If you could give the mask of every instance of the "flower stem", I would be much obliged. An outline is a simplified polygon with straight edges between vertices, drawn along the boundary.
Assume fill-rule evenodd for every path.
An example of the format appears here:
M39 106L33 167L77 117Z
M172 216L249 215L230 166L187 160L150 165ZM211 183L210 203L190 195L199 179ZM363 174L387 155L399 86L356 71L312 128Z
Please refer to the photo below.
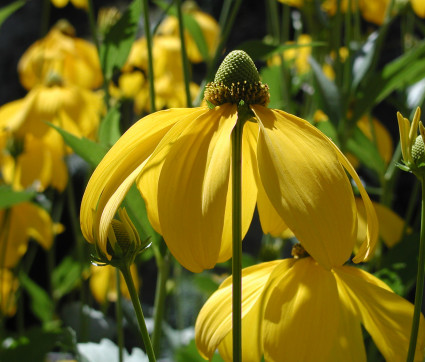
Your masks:
M159 354L160 346L160 342L162 330L162 324L164 313L166 290L166 284L169 275L171 258L168 249L165 249L163 256L158 263L158 277L156 287L154 309L154 328L152 338L153 349L156 354ZM161 245L165 245L164 241L161 239Z
M120 268L123 275L125 281L127 285L130 295L137 318L142 339L150 362L156 361L156 360L152 345L146 325L142 309L134 283L133 279L131 275L129 265L125 265Z
M143 0L144 27L147 45L148 61L148 72L149 86L150 104L151 112L156 112L155 99L154 76L153 65L152 37L151 35L149 17L149 11L148 0Z
M121 296L122 298L121 287L121 283L119 270L120 269L116 268L116 281L117 295L117 299L115 309L116 318L117 322L117 339L119 351L118 358L119 356L119 362L123 362L124 361L123 352L124 341L123 326L123 318L122 303Z
M181 6L181 0L176 0L177 13L179 26L179 33L181 44L181 48L182 60L184 80L185 85L186 101L187 107L192 108L192 101L190 91L189 69L189 65L187 56L185 40L184 35L184 31L183 16Z
M425 176L420 176L420 180L422 188L421 213L421 223L420 238L419 253L418 266L416 286L413 319L411 331L407 362L413 362L415 354L419 327L421 310L423 297L425 276Z
M242 159L241 155L242 151L242 133L243 123L239 119L232 132L232 221L232 281L232 319L233 341L233 362L242 361L242 340L241 336L242 332L241 318L242 310L241 304L242 300L242 279L241 275L242 263L242 242L241 219L241 177Z

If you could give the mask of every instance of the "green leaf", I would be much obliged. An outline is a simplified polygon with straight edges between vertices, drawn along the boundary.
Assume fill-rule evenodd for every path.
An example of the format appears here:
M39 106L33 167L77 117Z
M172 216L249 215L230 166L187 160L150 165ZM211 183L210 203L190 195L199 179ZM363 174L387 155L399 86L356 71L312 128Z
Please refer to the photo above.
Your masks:
M278 65L274 65L276 66L265 67L261 69L261 78L262 82L268 85L269 89L270 97L269 108L279 109L283 109L285 105L283 101L284 97L283 94L282 83L282 79L284 79L282 67Z
M356 126L352 135L347 142L347 150L354 154L364 165L377 172L381 176L385 173L386 167L385 163L380 154L375 144L368 138L364 134L360 129Z
M236 47L236 49L243 50L251 57L253 61L261 60L265 60L275 54L284 52L285 50L304 47L311 47L322 46L326 44L322 42L313 42L306 44L294 44L276 45L268 44L261 40L248 40Z
M355 53L354 58L352 72L353 79L352 84L352 88L355 90L368 72L371 67L376 56L376 49L377 41L379 34L378 32L374 32L370 34L367 40L359 50Z
M29 201L33 199L36 195L36 191L15 191L9 186L2 185L4 186L0 186L0 209L8 208L19 203Z
M316 127L317 128L329 138L338 146L339 146L339 142L336 128L335 127L331 122L327 121L320 121L322 122L317 122Z
M195 19L191 14L183 14L183 19L184 27L188 30L194 41L203 59L208 62L210 58L206 41L202 31L198 23Z
M330 121L335 125L339 123L342 118L342 109L340 93L335 83L330 80L323 72L321 67L314 58L310 58L310 63L317 82L317 85L316 89L323 107L323 111L328 115Z
M380 102L394 91L403 89L423 78L425 73L425 40L418 45L418 46L399 57L385 66L382 71L369 77L366 81L362 83L357 94L358 95L353 112L353 121L357 121L363 114L368 112L374 105Z
M52 124L48 124L52 127L58 131L62 136L67 145L71 147L74 151L77 154L81 157L92 166L96 167L104 157L108 150L105 146L101 145L90 140L86 138L79 138L72 134L59 127Z
M112 146L119 139L121 135L120 128L120 118L121 114L119 109L119 105L110 108L108 112L102 121L100 125L99 132L99 139L100 143L108 147Z
M200 355L198 351L194 340L192 340L188 345L181 347L177 349L174 356L174 360L177 362L201 362L205 361ZM220 362L224 360L217 354L219 353L215 353L210 361L215 362Z
M76 287L80 283L81 279L81 268L80 263L75 260L70 256L66 256L61 262L53 271L52 276L53 296L57 301Z
M21 285L28 294L31 302L30 305L32 311L42 322L46 324L52 321L54 312L53 307L53 303L47 292L43 289L37 284L28 277L24 272L19 272L19 281Z
M0 27L7 18L24 5L27 2L24 0L19 0L5 6L0 9Z
M55 349L58 345L73 352L74 348L71 334L72 332L68 329L60 329L46 330L42 328L32 328L16 339L10 337L7 346L4 344L0 346L0 361L19 362L31 360L32 361L46 361L46 355Z
M127 59L132 45L135 39L138 27L138 23L141 13L141 1L137 0L133 0L133 1L117 22L108 31L100 48L100 59L103 72L106 80L110 80L113 74L116 69L121 69Z

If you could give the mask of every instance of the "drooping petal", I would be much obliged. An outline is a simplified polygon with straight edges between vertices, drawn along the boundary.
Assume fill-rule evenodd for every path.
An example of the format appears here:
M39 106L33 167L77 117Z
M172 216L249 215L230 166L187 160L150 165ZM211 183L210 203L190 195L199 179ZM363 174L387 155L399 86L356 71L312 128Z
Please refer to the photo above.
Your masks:
M331 141L331 144L337 155L339 160L344 167L353 179L357 186L361 196L366 214L367 227L366 228L366 236L358 251L352 260L356 263L366 261L370 257L378 239L378 234L379 226L377 216L371 200L370 199L359 177L351 164L339 149Z
M336 265L342 265L350 255L356 239L356 229L357 225L355 204L351 185L329 139L306 121L281 111L272 110L257 105L251 107L260 123L260 134L258 144L258 166L262 184L270 202L310 255L326 268Z
M327 361L333 346L340 321L338 292L336 282L332 272L319 265L312 258L308 257L294 262L293 267L272 286L268 283L269 293L263 321L263 336L264 356L266 361ZM277 267L272 273L277 273Z
M232 326L232 278L230 277L223 282L219 288L208 300L202 308L197 318L195 326L195 338L197 347L201 354L206 358L211 358L214 352L226 337L231 334ZM279 260L276 261L264 263L243 269L242 274L242 327L243 338L247 343L241 345L246 348L246 354L244 349L243 354L245 362L245 356L255 356L254 361L259 361L261 356L262 351L260 351L261 341L261 315L256 306L261 298L263 290L274 268L283 262ZM223 348L223 353L226 360L231 360L231 352L227 359L227 356L230 349L228 340ZM254 335L256 340L254 344L248 343L247 339L254 339ZM245 318L248 318L251 323L245 323Z
M388 286L378 279L370 274L357 268L346 266L334 268L337 279L338 286L345 289L346 296L352 304L355 311L369 333L378 348L387 361L406 361L409 342L409 338L413 315L413 305L401 297L392 292ZM423 361L425 348L425 322L423 316L421 315L420 327L416 352L415 361Z
M99 227L100 217L98 217L97 224L94 223L93 216L93 210L98 210L98 213L102 213L105 206L110 198L117 190L122 183L131 175L132 181L138 176L131 173L149 157L162 138L170 129L175 124L180 121L186 122L204 111L189 109L173 109L154 113L140 120L126 132L110 150L95 170L88 184L83 197L80 216L81 226L84 237L91 243L95 242L94 237L94 229Z
M156 153L152 155L140 178L139 187L146 202L148 214L157 215L162 235L173 256L186 268L195 272L199 272L207 268L211 268L217 263L219 252L221 248L225 209L229 184L231 151L231 133L237 120L236 106L227 104L202 113L187 126L173 142L161 142Z
M247 232L251 223L257 200L257 187L254 174L258 174L256 156L256 149L258 134L258 125L248 121L244 126L242 140L242 240ZM231 257L232 249L232 194L232 175L230 175L229 182L226 204L223 232L222 236L223 240L219 255L218 262L223 262L227 260Z

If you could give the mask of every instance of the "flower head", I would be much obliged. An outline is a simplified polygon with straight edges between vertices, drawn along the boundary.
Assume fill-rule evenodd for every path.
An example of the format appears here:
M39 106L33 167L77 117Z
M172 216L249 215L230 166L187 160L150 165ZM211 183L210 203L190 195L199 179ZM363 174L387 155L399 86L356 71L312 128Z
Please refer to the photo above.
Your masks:
M366 353L364 345L361 324L366 328L378 348L387 361L402 361L406 359L413 309L413 305L391 291L387 285L372 275L362 270L351 266L335 265L329 270L324 268L310 256L302 257L297 258L272 261L247 268L242 271L242 355L244 361L259 361L264 354L265 361L339 361L346 360L347 356L353 361L366 361ZM223 282L219 288L209 299L200 311L195 327L196 344L204 358L211 358L217 348L225 361L232 361L232 330L231 315L232 281L231 277ZM425 323L422 315L415 361L422 361L424 357L425 343Z
M198 272L229 259L232 253L231 238L232 189L231 184L231 134L237 122L243 122L242 149L242 235L247 232L257 205L264 233L279 225L290 228L309 253L315 253L318 262L328 268L335 263L342 263L348 259L354 246L357 224L357 213L352 189L344 167L356 182L364 200L369 222L367 236L354 261L361 261L367 258L376 240L376 216L369 198L352 166L330 140L308 122L285 112L266 108L265 86L258 82L254 72L239 67L235 69L239 74L239 78L228 75L213 82L219 87L209 87L207 98L217 90L217 105L211 109L207 107L173 109L157 112L144 117L128 130L111 149L93 173L83 197L80 217L83 234L89 242L104 245L111 220L130 187L135 181L145 201L149 220L156 231L162 235L171 252L181 264L191 271ZM253 65L246 59L239 59L240 64ZM329 239L332 247L322 247Z

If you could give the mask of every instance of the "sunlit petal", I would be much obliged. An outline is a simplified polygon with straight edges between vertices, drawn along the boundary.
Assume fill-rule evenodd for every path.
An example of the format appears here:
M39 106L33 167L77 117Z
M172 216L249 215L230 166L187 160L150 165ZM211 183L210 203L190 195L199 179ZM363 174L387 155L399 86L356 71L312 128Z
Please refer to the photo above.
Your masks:
M201 310L198 316L195 327L196 345L204 357L210 358L223 340L227 335L231 334L232 326L232 305L231 301L232 295L232 278L230 277L224 281L220 287L208 300ZM243 269L242 274L242 320L252 312L261 297L264 288L274 268L282 263L282 260L264 263ZM255 326L261 321L261 315L258 315ZM258 336L261 332L256 329L254 334ZM250 344L244 346L249 349L253 347ZM251 331L252 326L250 324L247 331ZM255 344L259 345L258 340ZM250 338L245 335L244 338ZM226 350L226 346L222 347Z
M340 316L338 294L336 282L332 272L323 268L311 258L304 258L295 262L290 271L282 276L279 282L275 284L268 297L263 324L264 356L266 361L328 361L338 329Z
M387 361L405 361L409 344L409 338L413 315L413 305L401 297L391 291L384 283L365 271L352 267L341 267L335 268L335 274L337 278L338 285L344 289L356 312L378 348ZM415 358L415 362L424 360L425 340L425 323L422 315Z
M81 225L84 237L90 242L94 243L94 227L98 228L98 225L94 225L93 218L93 210L102 210L110 198L116 191L119 186L131 175L133 171L145 161L154 150L162 138L173 125L177 122L192 116L196 111L189 109L174 109L155 113L144 118L138 122L125 133L106 155L94 172L88 184L85 192L83 198L80 215Z
M144 171L139 186L147 204L148 212L157 206L158 218L162 234L171 252L181 264L190 270L196 272L212 267L216 264L221 246L224 221L224 214L229 184L230 168L231 140L230 136L237 119L236 107L229 104L202 112L199 117L194 119L172 144L163 144L168 150L152 156L145 167L147 173L152 167L158 184L157 190L144 184ZM181 244L181 240L185 240L185 248Z
M260 135L258 145L258 163L261 180L270 202L307 251L311 255L321 264L329 269L331 265L342 265L349 257L355 242L357 222L353 193L348 179L328 138L306 121L281 111L274 111L258 105L252 107L260 123Z

